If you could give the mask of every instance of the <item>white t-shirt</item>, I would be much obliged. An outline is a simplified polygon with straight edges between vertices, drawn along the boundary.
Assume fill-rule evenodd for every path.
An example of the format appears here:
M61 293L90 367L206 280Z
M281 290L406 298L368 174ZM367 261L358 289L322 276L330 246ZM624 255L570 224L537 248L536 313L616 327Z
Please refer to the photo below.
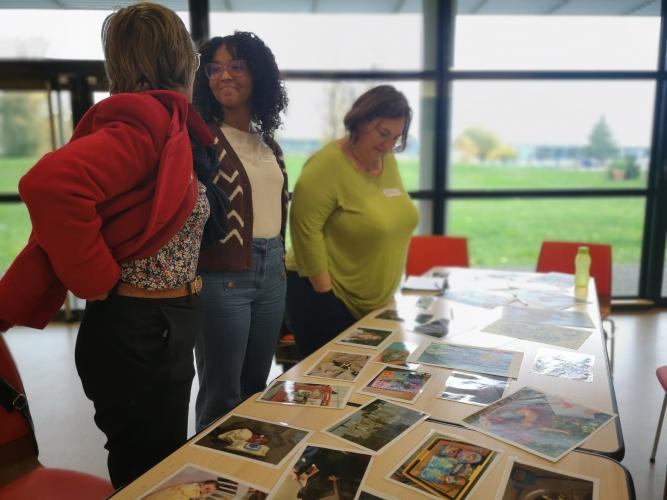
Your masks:
M245 168L251 186L253 211L253 229L252 233L254 238L272 238L280 235L282 211L282 193L284 181L282 172L272 151L262 140L260 134L242 131L227 125L223 124L222 131Z

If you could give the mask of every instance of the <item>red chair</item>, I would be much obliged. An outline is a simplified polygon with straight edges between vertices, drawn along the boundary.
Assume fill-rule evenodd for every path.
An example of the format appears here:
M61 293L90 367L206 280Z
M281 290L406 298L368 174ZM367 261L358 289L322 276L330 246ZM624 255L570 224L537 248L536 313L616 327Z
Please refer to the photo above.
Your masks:
M610 336L612 340L611 349L611 358L613 362L613 336L615 325L609 316L611 312L612 259L612 245L591 243L546 241L542 243L537 265L536 272L557 272L574 274L575 270L574 262L577 251L580 246L588 246L591 259L590 276L594 278L598 297L601 319L610 323L611 332L609 336L604 328L605 340Z
M74 471L44 467L39 463L32 430L21 412L15 409L8 411L0 404L0 497L16 500L31 500L39 498L46 498L54 500L74 500L103 499L110 495L114 490L110 482L88 474ZM0 376L19 393L24 394L24 389L17 368L2 334L0 334Z
M413 236L410 243L407 258L406 275L422 275L431 268L437 266L447 266L468 267L469 263L467 243L467 239L463 237L457 237L437 235L433 236Z

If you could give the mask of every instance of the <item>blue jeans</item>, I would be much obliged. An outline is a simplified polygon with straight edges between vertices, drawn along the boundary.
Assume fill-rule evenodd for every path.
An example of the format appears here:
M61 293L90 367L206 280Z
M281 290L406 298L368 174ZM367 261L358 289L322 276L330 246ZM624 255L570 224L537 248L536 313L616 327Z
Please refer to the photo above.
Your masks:
M252 269L239 272L201 272L204 283L201 295L203 309L201 329L195 345L195 354L200 388L196 402L196 429L199 431L255 393L265 389L284 314L286 287L286 278L282 237L267 239L253 239Z

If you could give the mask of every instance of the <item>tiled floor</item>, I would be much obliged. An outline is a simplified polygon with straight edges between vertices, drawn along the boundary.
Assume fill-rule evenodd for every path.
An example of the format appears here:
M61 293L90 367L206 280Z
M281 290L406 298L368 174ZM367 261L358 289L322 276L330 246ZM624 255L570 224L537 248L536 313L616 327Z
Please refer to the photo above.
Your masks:
M40 460L46 465L80 470L107 477L104 438L94 425L92 404L84 397L74 365L73 357L77 326L55 325L42 332L19 328L10 330L6 337L22 374L30 402L40 446ZM662 498L667 462L667 431L662 433L665 442L661 443L655 465L648 463L661 404L664 393L657 381L654 372L656 367L667 363L667 312L639 312L628 314L615 314L616 330L615 343L614 380L626 447L624 463L633 476L638 500L650 500ZM189 431L193 434L194 426L191 417ZM274 366L272 376L279 374L278 368ZM193 396L198 388L194 383Z

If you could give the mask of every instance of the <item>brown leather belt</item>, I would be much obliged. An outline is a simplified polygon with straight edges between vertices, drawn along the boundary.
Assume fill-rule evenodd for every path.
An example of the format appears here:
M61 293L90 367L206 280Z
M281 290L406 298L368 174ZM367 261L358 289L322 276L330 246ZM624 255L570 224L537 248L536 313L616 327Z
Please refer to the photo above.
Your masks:
M161 299L182 297L190 295L199 295L203 286L203 279L198 275L195 280L177 288L171 289L151 290L140 288L124 282L119 282L116 287L114 293L118 295L130 297L141 298Z

